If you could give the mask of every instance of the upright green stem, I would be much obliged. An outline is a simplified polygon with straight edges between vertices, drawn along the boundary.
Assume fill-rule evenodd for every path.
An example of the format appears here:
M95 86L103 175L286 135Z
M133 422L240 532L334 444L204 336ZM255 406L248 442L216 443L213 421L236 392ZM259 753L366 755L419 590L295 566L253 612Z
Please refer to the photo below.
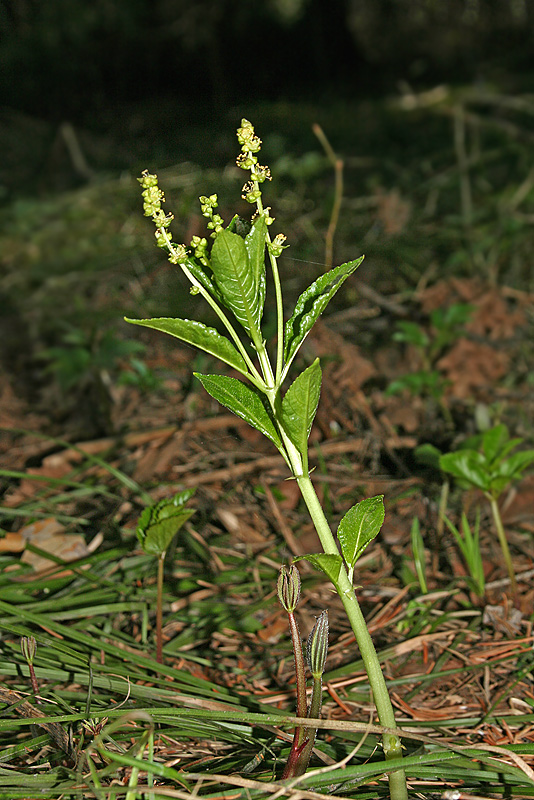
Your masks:
M369 680L380 723L383 727L396 728L396 722L389 694L377 654L351 583L343 565L338 578L339 593L356 639ZM325 553L338 555L338 549L309 475L297 477L297 482L315 526ZM396 770L389 775L391 800L404 800L408 797L404 770ZM386 760L402 758L402 747L400 739L396 735L385 733L382 738Z
M511 584L512 597L516 600L517 594L517 586L515 573L511 556L498 504L497 498L491 494L487 494L490 501L492 513L497 531L498 536L507 569Z
M163 591L164 565L165 553L164 551L158 558L157 585L156 623L156 649L157 647L156 659L158 663L163 663L162 646L162 613Z

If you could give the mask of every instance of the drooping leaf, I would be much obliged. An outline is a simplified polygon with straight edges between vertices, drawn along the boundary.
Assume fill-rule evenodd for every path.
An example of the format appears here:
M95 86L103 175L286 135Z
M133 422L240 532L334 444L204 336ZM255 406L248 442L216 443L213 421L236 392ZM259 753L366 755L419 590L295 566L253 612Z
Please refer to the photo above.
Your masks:
M254 341L260 338L259 330L263 308L261 301L261 296L254 268L250 264L245 241L242 237L226 229L220 232L214 242L211 253L211 264L217 285L224 299L224 302Z
M383 523L385 514L383 499L383 495L364 499L351 508L343 517L338 527L337 534L341 547L342 553L348 568L352 570L357 560L367 546L376 536L379 532Z
M307 443L319 401L321 385L321 369L318 357L313 363L298 376L286 392L282 402L282 418L285 429L290 439L307 462Z
M439 463L442 470L471 485L486 491L489 489L491 477L488 470L488 466L486 460L482 454L476 451L468 449L463 449L452 453L448 453L440 457Z
M292 316L287 320L285 328L285 345L284 354L286 366L290 363L315 322L324 310L330 300L335 294L349 275L355 271L363 260L363 256L358 259L341 265L322 275L303 292L298 299Z
M194 489L189 489L177 494L172 498L166 498L153 505L144 509L139 519L136 533L139 541L145 553L158 556L164 555L172 539L187 520L195 513L195 509L184 508L185 503L192 497L195 491Z
M237 379L222 375L205 375L198 373L194 373L209 394L231 411L267 436L282 453L283 445L269 408L261 393Z
M210 354L215 356L244 374L248 372L245 361L230 341L215 329L207 326L200 322L193 320L169 318L159 318L140 320L124 318L127 322L164 332L195 346Z
M337 589L339 578L339 574L343 564L342 559L340 555L328 554L323 553L321 554L309 554L297 557L293 560L296 562L303 559L306 560L316 568L322 571L331 581Z

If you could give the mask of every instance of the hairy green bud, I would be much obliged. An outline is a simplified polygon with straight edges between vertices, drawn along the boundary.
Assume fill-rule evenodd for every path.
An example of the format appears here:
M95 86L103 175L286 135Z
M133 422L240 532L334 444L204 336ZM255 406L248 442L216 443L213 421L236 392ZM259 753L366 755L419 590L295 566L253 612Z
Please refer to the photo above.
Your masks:
M300 594L301 584L299 571L295 565L291 565L287 568L284 564L280 570L277 585L277 590L279 601L288 614L294 612L300 598Z
M325 609L317 619L315 625L310 634L307 643L307 659L310 670L314 679L319 679L324 672L328 647L328 613Z
M32 636L28 637L21 637L21 651L23 656L29 665L32 665L35 657L37 644L36 643L36 639Z

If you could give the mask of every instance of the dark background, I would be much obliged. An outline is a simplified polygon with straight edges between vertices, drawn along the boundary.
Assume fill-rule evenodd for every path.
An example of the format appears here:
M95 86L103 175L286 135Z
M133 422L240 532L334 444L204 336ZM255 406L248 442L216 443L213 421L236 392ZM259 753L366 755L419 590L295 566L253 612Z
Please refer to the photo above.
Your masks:
M337 99L364 99L395 92L406 83L416 91L440 83L498 83L501 90L520 91L532 86L533 61L534 5L526 0L330 0L266 0L257 3L240 0L93 0L89 3L70 0L4 0L0 8L0 89L4 104L10 109L58 124L66 120L98 132L114 132L125 141L143 136L156 116L178 129L194 121L212 120L231 106L241 107L249 102L310 102L321 108Z

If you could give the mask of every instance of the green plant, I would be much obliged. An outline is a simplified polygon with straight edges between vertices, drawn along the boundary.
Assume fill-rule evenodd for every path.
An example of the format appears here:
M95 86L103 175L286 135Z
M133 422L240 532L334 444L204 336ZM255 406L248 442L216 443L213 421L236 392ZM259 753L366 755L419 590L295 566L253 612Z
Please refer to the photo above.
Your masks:
M139 519L136 533L141 546L145 553L156 556L158 560L156 618L156 634L157 662L162 663L162 606L164 567L164 562L167 550L173 538L187 520L195 513L194 509L185 508L185 503L194 495L195 489L189 489L178 493L172 498L162 500L155 504L144 509Z
M420 324L410 321L402 320L397 323L397 330L393 335L394 340L414 347L418 354L422 367L421 369L398 378L391 382L387 390L387 394L397 394L407 389L412 395L429 396L439 401L443 396L447 383L436 364L443 351L460 337L474 307L467 304L454 304L445 309L439 308L430 313L431 335Z
M523 442L522 438L510 438L506 425L500 424L466 441L465 446L455 452L442 455L439 461L441 469L457 478L461 485L475 487L481 490L489 501L495 525L511 584L512 595L517 595L516 578L498 503L499 497L510 484L520 478L525 470L534 463L534 450L525 450L512 453L515 448Z
M478 511L474 529L472 532L469 522L465 513L462 513L461 520L461 532L445 515L443 518L445 523L454 537L463 557L470 574L466 579L469 587L478 597L483 597L485 590L485 577L479 540L480 526L480 514Z
M145 172L139 180L143 188L144 212L155 223L157 244L166 250L171 263L179 265L191 284L191 292L204 298L226 330L228 337L196 320L164 318L126 321L170 334L218 358L246 378L247 384L231 376L194 373L210 395L261 432L277 447L297 482L322 544L324 553L302 556L324 572L333 583L346 611L366 668L380 722L387 729L395 728L395 717L380 663L354 591L353 576L356 560L379 530L385 515L381 496L365 500L350 509L341 521L337 533L341 549L341 555L311 480L308 462L308 439L318 405L321 385L321 369L318 359L302 371L283 395L282 388L300 347L317 319L344 282L359 266L363 257L336 267L323 274L300 295L293 312L285 322L281 283L277 261L286 246L283 233L271 238L269 229L274 220L269 209L263 206L261 184L271 177L268 168L257 163L261 143L249 121L243 120L236 134L242 149L236 164L251 174L241 196L257 208L249 230L241 228L236 215L227 226L216 211L218 203L216 194L200 197L201 210L214 241L210 250L207 238L193 237L189 247L173 243L170 228L173 217L162 210L163 195L156 176ZM402 746L398 735L386 729L382 739L386 761L395 761L389 775L391 797L397 800L407 797L406 781L402 765ZM277 343L273 365L261 327L266 291L265 250L270 264L276 304ZM248 344L243 343L235 322L246 332Z

